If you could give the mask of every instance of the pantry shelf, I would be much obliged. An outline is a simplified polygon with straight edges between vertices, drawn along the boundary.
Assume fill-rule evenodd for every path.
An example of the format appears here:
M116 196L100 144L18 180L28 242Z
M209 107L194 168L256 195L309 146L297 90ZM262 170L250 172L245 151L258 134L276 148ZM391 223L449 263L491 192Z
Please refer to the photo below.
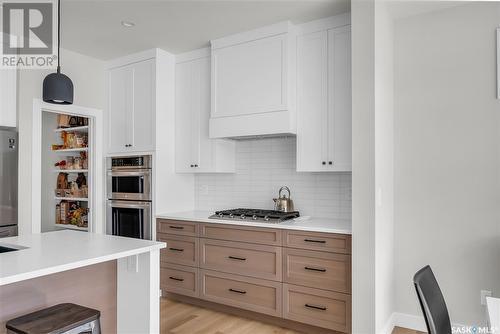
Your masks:
M55 200L59 200L74 201L87 202L90 200L87 198L69 197L57 197L56 195Z
M53 150L53 152L61 153L76 152L86 152L88 151L88 147L84 147L86 148L79 148L67 149L63 149Z
M88 173L88 169L65 169L67 170L61 169L54 169L53 172L56 173Z
M69 132L88 132L89 126L78 126L78 127L60 128L54 129L54 132L64 132L62 131Z
M67 229L83 231L88 231L88 227L80 227L75 225L67 224L59 224L55 223L54 226Z

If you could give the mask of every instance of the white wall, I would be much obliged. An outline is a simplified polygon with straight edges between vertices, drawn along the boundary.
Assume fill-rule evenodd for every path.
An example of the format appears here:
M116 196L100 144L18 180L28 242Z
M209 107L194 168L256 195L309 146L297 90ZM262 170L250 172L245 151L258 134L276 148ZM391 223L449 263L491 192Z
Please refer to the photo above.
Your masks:
M375 73L374 52L375 44L374 27L375 23L374 1L352 0L351 6L352 40L352 132L353 139L352 146L353 151L352 194L352 228L353 232L352 247L352 333L375 333L375 211L375 149L374 145L375 137L374 77Z
M19 118L18 122L19 132L19 234L31 233L31 157L33 98L42 98L42 83L45 76L52 71L46 70L21 70L19 75L18 88L18 112ZM74 104L94 108L103 109L105 100L104 65L102 61L92 58L67 50L61 49L61 58L62 72L70 77L73 81L75 93L74 100Z
M278 197L278 191L281 186L289 186L296 210L303 216L326 217L346 219L351 219L351 173L296 173L296 138L288 137L286 138L271 138L236 141L236 173L222 174L197 174L195 180L195 209L203 210L225 209L243 207L269 209L274 209L274 203L272 199Z
M480 2L397 20L395 28L395 201L396 311L422 316L412 284L413 274L424 265L430 264L436 275L448 305L452 322L479 325L485 322L484 308L480 304L480 289L492 290L495 296L500 297L500 103L496 98L495 30L500 24L500 4L491 2Z
M393 119L394 115L393 50L393 20L389 13L386 2L380 1L375 3L375 189L376 193L375 224L375 312L377 333L387 332L387 327L391 326L388 322L394 310L395 297L394 284L394 181Z

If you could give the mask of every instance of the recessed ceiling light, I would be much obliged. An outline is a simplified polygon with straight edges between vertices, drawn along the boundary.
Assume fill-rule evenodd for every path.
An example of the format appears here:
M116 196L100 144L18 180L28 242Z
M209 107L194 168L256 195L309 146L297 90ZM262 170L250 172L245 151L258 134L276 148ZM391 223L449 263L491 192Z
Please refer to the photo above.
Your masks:
M129 28L134 27L135 25L135 23L130 21L121 21L122 26Z

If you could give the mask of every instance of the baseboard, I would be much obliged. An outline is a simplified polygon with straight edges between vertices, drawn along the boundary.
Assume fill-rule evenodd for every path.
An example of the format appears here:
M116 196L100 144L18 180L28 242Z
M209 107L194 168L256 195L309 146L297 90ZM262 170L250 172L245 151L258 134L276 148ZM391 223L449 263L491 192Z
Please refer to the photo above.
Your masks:
M392 314L393 324L393 328L397 326L397 327L401 327L414 330L425 332L427 331L425 320L422 316L418 316L414 315L395 312Z
M377 332L380 334L392 334L393 331L395 326L394 317L395 317L395 313L392 313L390 317L388 319L386 323L382 329Z

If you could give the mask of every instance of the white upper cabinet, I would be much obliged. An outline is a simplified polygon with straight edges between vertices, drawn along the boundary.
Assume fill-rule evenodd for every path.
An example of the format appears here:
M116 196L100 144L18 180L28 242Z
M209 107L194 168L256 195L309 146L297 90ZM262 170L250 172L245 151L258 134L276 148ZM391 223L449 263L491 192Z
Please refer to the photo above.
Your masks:
M155 133L154 129L155 79L155 63L154 59L150 59L119 67L110 69L108 75L108 153L137 152L146 152L154 150L154 139Z
M351 154L352 133L351 90L351 38L350 25L308 33L298 37L297 50L298 59L297 64L298 71L297 76L297 170L307 172L336 171L352 171Z
M210 132L210 137L215 138L286 134L295 134L296 130L294 101L295 89L295 37L292 26L287 21L267 27L211 41L212 51L212 78Z
M181 173L200 173L235 172L235 145L234 141L219 139L209 139L210 91L210 54L208 49L203 49L176 56L176 84L175 111L176 125L175 142L176 172Z
M2 69L0 72L0 126L5 127L17 127L17 112L16 93L17 71L14 69Z

